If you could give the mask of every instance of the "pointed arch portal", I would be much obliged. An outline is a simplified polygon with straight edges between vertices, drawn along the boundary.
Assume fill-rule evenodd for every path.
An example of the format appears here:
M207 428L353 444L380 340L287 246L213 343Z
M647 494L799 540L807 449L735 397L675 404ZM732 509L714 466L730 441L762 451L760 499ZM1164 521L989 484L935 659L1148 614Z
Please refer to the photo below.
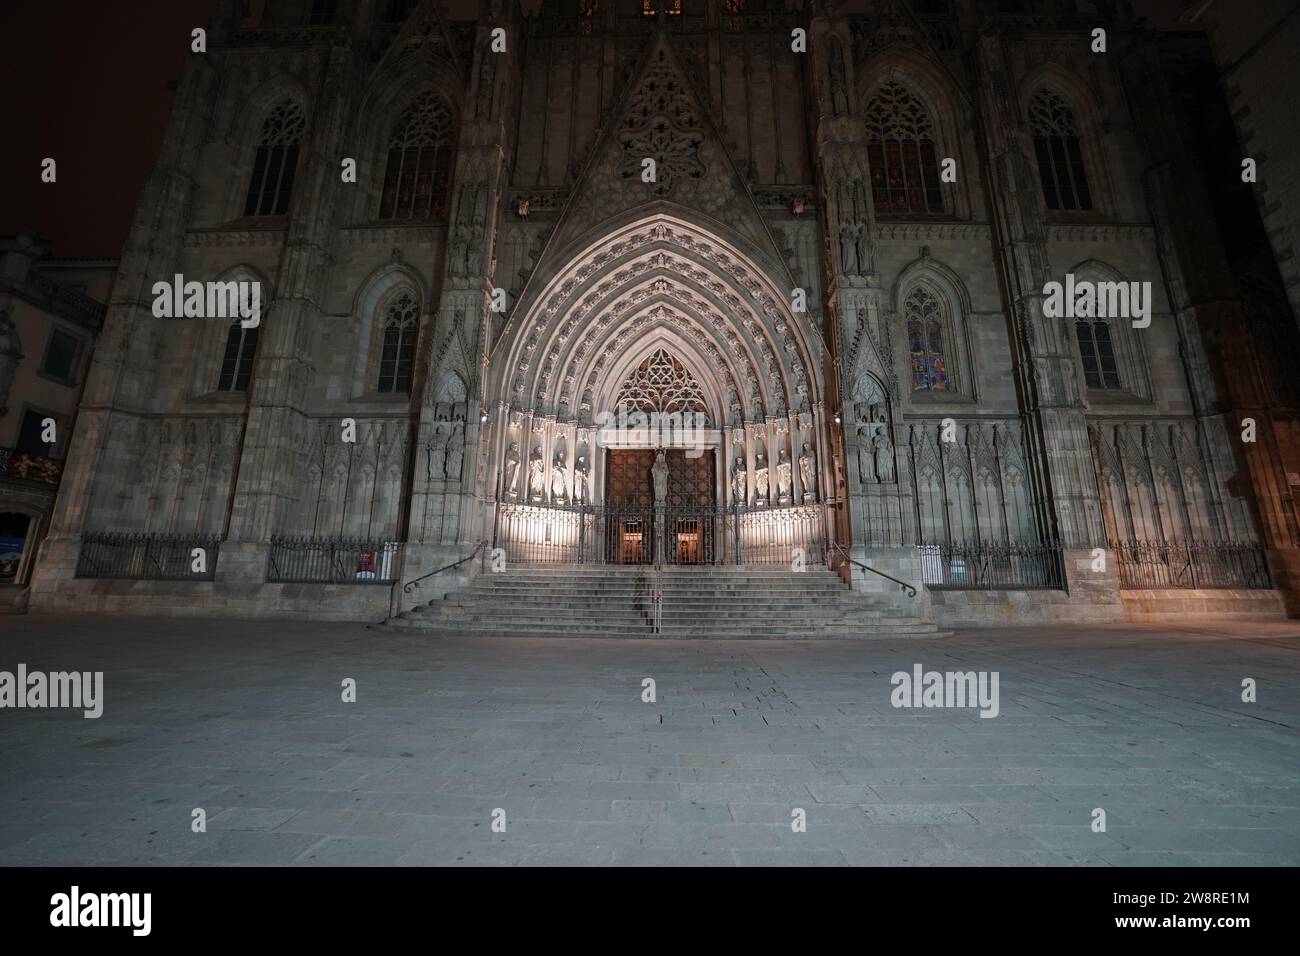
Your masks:
M558 266L534 276L492 352L487 392L500 397L491 453L494 498L512 512L619 506L764 511L770 524L783 509L800 527L821 528L817 504L827 495L813 462L827 460L821 386L824 345L806 314L793 312L791 290L722 226L704 226L657 202L653 210L553 257ZM651 472L662 449L669 475L658 491ZM640 552L646 561L662 552L647 543Z

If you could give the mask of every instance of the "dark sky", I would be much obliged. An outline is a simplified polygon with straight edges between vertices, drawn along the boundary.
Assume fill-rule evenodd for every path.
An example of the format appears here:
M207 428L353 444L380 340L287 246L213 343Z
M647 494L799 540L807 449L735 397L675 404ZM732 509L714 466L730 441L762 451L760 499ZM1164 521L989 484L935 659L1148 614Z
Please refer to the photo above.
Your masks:
M6 141L0 151L0 235L29 228L54 241L54 255L69 257L117 257L127 233L138 194L155 160L174 97L166 83L179 77L189 47L191 29L207 25L217 0L0 0L0 87L4 100L0 120ZM1172 26L1183 0L1140 0L1137 4L1157 26ZM48 156L57 160L58 183L40 182L41 160Z

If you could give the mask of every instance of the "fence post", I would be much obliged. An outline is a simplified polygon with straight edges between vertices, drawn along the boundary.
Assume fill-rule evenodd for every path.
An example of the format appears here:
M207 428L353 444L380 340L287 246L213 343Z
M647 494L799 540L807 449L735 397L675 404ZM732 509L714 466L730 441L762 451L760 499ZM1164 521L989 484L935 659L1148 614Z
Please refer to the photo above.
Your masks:
M734 498L732 503L733 511L733 546L734 562L737 566L741 564L741 538L739 516L739 501Z

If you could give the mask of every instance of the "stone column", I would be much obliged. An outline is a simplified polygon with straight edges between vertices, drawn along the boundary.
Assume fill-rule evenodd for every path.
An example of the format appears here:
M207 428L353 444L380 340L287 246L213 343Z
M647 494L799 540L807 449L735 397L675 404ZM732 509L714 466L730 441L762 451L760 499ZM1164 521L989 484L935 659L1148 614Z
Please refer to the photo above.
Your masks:
M218 580L262 581L271 539L295 493L292 477L299 473L303 436L308 433L307 393L314 375L313 345L321 320L340 203L339 159L355 86L352 49L347 34L338 34L329 54L304 154L300 157L294 192L290 202L288 233L278 279L276 301L271 312L262 316L257 358L237 476L230 524L217 572Z
M1063 319L1048 319L1043 313L1044 285L1053 279L1045 241L1045 212L1040 188L1026 149L1026 121L1017 107L1000 34L989 30L979 36L976 45L980 117L986 154L990 159L990 200L996 252L1005 283L1012 320L1016 376L1021 407L1026 417L1026 451L1041 531L1046 540L1060 541L1066 548L1087 548L1105 544L1101 508L1086 423L1083 383L1079 380L1071 336Z

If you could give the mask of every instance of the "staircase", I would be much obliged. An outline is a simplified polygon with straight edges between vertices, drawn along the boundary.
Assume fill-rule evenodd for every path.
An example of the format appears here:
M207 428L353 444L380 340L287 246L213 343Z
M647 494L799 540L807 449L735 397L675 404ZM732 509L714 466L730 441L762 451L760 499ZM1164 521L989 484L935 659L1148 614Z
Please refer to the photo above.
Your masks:
M554 566L517 568L502 573L482 573L465 588L389 619L383 628L520 636L579 636L621 638L750 639L907 638L948 636L936 625L922 621L908 596L871 597L851 590L835 573L819 566L804 572L725 566L665 568L658 572L647 566ZM655 591L657 579L662 589L658 631L655 627Z

